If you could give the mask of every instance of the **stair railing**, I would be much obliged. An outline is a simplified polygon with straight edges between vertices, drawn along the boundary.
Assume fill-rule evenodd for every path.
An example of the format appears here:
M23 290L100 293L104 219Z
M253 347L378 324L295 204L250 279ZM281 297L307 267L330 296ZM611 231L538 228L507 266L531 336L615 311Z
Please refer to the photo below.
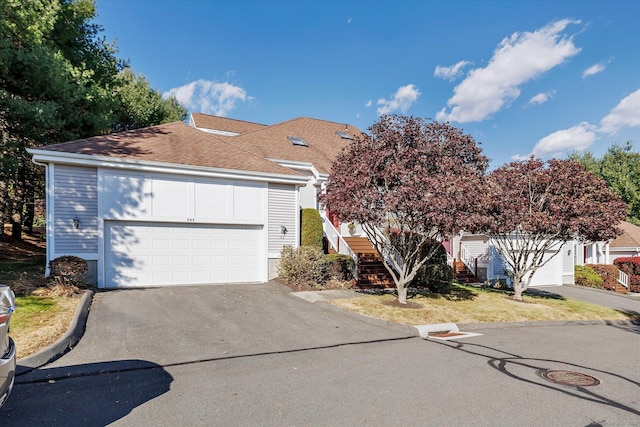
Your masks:
M331 246L337 253L350 256L354 262L354 271L352 271L353 277L358 281L358 257L353 251L344 239L323 212L321 216L323 224L323 229L328 241Z
M385 259L389 265L393 266L393 268L397 270L401 270L404 266L404 261L398 252L398 251L393 248L385 235L379 227L375 226L373 228L377 242L381 245L383 250L381 254Z
M450 267L455 268L454 262L455 264L455 259L452 255L447 252L447 263Z
M465 245L461 245L460 250L460 256L461 260L474 276L475 277L477 277L476 266L475 258L473 257Z
M618 276L617 281L623 286L629 290L629 275L624 272L618 269Z

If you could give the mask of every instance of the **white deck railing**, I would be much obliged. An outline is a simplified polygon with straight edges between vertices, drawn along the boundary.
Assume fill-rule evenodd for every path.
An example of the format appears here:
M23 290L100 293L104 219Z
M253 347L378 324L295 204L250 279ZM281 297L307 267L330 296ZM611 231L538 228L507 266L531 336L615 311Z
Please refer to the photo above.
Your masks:
M354 261L354 268L353 275L356 280L358 279L358 260L357 256L346 242L344 239L323 212L321 216L323 224L323 229L329 243L333 249L337 253L350 256Z
M629 275L624 272L620 270L618 270L618 276L617 281L626 288L629 289Z
M477 274L475 264L475 260L471 254L466 247L467 246L461 246L460 251L460 256L461 260L471 272L475 277Z
M453 268L454 266L454 257L450 254L447 251L447 263L449 266Z

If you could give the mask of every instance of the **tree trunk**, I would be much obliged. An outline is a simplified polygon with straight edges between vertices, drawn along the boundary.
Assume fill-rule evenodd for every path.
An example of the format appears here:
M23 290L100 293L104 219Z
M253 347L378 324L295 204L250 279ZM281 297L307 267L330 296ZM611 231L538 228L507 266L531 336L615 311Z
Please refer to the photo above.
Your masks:
M513 299L518 301L522 301L522 295L523 289L522 284L520 279L515 279L514 277L513 286L514 294Z
M30 180L30 185L27 185L25 189L25 204L23 224L27 234L33 235L33 227L35 208L35 190L34 185L32 180Z
M0 183L0 241L4 241L5 239L4 226L7 219L6 215L7 205L7 198L8 196L7 191L8 185L2 180Z
M25 195L25 187L27 186L26 179L27 178L25 165L19 165L17 173L17 179L14 185L14 194L12 202L11 216L12 232L12 238L18 240L22 240L22 230Z
M407 289L404 284L398 285L397 286L398 298L398 302L402 304L407 304Z

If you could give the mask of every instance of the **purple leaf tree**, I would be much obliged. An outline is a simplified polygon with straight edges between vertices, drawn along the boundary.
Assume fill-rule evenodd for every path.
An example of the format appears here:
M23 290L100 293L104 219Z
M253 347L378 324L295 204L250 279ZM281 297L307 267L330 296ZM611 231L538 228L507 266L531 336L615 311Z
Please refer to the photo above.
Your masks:
M406 305L407 287L418 271L436 252L443 239L462 230L475 231L483 222L481 199L484 175L489 162L472 137L448 124L411 117L393 115L382 117L368 129L369 133L359 137L338 156L333 165L326 193L320 200L344 222L358 222L380 254L397 287L398 301Z
M501 254L513 276L514 299L522 301L522 294L529 286L534 273L560 252L564 244L570 240L605 241L613 239L620 231L615 226L625 219L626 205L608 189L604 180L589 172L581 165L571 160L551 160L545 164L540 160L532 158L525 161L511 162L489 173L486 200L488 221L484 231Z

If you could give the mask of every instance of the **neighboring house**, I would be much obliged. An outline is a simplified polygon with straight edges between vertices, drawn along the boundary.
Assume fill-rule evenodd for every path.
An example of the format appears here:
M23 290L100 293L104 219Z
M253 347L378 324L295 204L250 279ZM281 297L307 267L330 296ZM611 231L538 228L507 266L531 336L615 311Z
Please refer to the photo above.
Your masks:
M450 244L445 245L450 256L456 260L464 263L480 282L502 280L508 280L505 261L486 235L462 233L454 237ZM532 278L531 286L549 286L574 283L575 247L574 241L568 241L560 248L560 252L553 256L558 251L560 242L552 250L548 251L545 260L548 260L545 265L536 271Z
M612 264L616 258L627 257L640 256L640 227L628 222L624 221L617 226L622 230L622 234L610 242L591 242L581 243L576 247L577 265L594 264Z
M623 233L611 242L580 242L576 240L566 242L558 254L534 274L531 285L536 286L567 284L574 284L574 265L597 264L607 264L611 265L616 258L625 257L640 256L640 227L627 222L622 222L619 226ZM484 235L462 233L445 245L450 256L458 261L462 261L475 275L479 281L491 281L506 278L505 265L501 256L488 237ZM550 257L556 252L557 248L548 252Z
M36 164L46 165L47 242L47 262L62 255L75 255L87 260L90 267L89 281L101 288L167 285L249 282L264 282L276 275L280 252L284 245L298 246L300 231L300 207L317 207L316 196L326 182L333 159L360 131L353 126L307 118L299 118L270 126L193 113L189 125L178 122L115 134L100 136L28 150Z

